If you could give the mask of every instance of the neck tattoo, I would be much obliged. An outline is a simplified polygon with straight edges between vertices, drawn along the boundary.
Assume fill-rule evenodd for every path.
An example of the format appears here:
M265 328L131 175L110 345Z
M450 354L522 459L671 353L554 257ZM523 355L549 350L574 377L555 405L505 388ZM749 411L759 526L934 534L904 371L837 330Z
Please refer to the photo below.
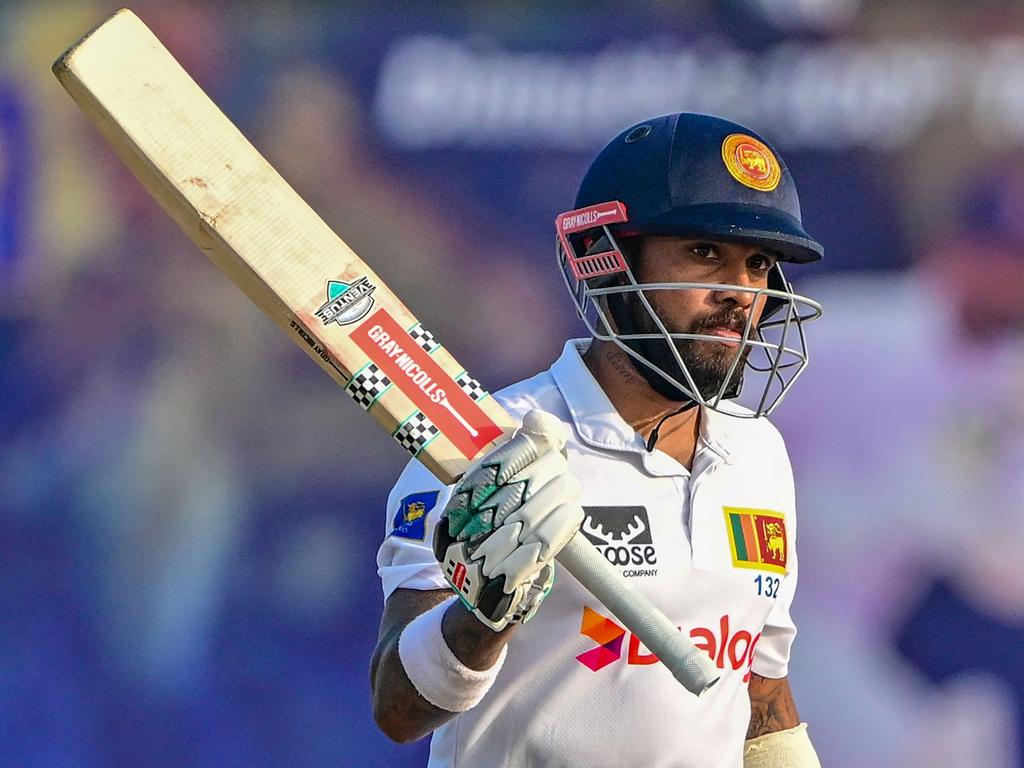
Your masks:
M624 352L617 349L613 349L606 354L606 359L610 367L618 374L621 379L627 383L632 384L639 380L632 363Z

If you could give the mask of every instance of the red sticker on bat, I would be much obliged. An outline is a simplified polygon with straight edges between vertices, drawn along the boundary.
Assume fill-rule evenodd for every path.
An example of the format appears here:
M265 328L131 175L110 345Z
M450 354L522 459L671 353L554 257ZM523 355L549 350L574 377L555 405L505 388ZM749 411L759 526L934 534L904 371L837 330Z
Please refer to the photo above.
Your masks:
M368 356L462 453L468 459L472 459L487 445L501 435L502 431L487 415L429 355L382 307L349 336Z

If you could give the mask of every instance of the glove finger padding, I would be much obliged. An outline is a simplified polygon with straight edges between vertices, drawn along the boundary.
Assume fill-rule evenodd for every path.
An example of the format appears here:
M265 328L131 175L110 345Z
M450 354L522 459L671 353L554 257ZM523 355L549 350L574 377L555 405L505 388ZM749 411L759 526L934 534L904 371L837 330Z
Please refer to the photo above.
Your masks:
M579 499L581 492L580 484L574 476L566 471L553 478L543 486L536 490L519 506L502 520L500 524L508 524L518 522L522 522L527 533L560 504L574 502Z
M538 487L566 469L565 458L559 453L551 450L537 456L537 440L520 431L514 438L484 458L467 472L457 487L446 508L450 533L464 541L494 528L493 517L497 517L499 521L521 504L531 487ZM484 518L473 521L473 525L466 531L472 517Z
M469 546L473 559L482 561L482 574L487 577L506 576L505 592L512 593L517 585L536 576L542 565L554 558L557 553L573 536L583 520L583 510L575 502L582 491L576 478L565 470L565 461L560 455L554 454L563 469L541 488L529 495L529 499L501 520L494 514L494 530L477 547ZM546 462L548 467L560 465L546 456L534 463ZM494 545L485 547L486 543L498 536L502 535Z
M542 547L538 541L528 544L521 544L507 557L496 565L492 572L492 579L504 575L504 592L513 593L518 586L532 581L539 573L545 564L538 558Z
M507 546L488 551L483 558L482 573L488 577L506 576L506 584L517 584L533 578L541 567L551 562L576 533L584 518L583 510L574 500L559 504L552 509L548 504L536 507L524 516L532 519L527 521L510 519L493 534L508 528L515 530L517 546L506 554ZM511 537L505 534L503 544ZM537 516L533 518L533 512L540 512ZM521 514L519 509L513 516ZM540 497L539 502L548 500Z
M512 621L526 621L533 615L554 581L553 558L577 531L584 517L578 502L581 486L568 471L565 457L560 453L565 443L565 426L550 414L533 410L524 419L524 428L514 438L483 459L467 473L457 487L435 529L434 552L450 584L484 624L498 631Z
M506 525L498 527L477 546L472 552L472 558L482 561L482 574L490 578L493 574L494 567L513 553L520 545L520 539L519 535L521 530L519 526Z
M578 503L565 503L560 505L543 519L528 533L524 532L520 538L525 543L537 542L541 544L539 559L546 562L554 559L557 555L569 542L580 528L584 518L583 510Z
M505 486L483 505L482 509L489 509L494 498L508 489L519 489L519 502L513 505L505 504L495 510L494 523L496 527L504 523L509 515L521 508L523 504L535 497L539 492L557 478L561 477L576 478L569 474L565 457L558 453L552 451L542 455L512 477Z

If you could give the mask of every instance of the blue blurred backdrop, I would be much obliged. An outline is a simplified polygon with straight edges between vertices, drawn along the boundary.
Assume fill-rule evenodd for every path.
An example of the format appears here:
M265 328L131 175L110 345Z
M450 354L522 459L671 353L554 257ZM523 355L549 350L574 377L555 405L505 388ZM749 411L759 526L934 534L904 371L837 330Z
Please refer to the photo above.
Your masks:
M776 416L794 456L801 513L801 577L795 612L800 629L790 673L798 704L827 767L1024 766L1024 57L1024 3L923 0L745 0L613 3L185 3L147 0L134 8L296 188L491 390L548 366L566 336L580 332L553 265L553 217L569 207L587 159L615 132L644 116L682 110L713 112L747 123L781 147L802 192L806 226L828 249L822 264L788 271L800 291L823 302L827 316L809 328L812 364ZM48 72L60 51L116 7L102 2L33 3L0 2L0 766L119 768L424 765L427 745L393 746L371 722L367 669L382 601L373 558L390 514L384 500L406 457L182 236L121 166Z

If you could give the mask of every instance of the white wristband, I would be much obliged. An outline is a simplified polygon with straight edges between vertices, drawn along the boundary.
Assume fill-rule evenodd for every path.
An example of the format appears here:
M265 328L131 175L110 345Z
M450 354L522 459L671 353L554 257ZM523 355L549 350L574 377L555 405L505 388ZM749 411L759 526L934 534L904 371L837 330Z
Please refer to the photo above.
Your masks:
M793 728L761 736L745 741L743 768L821 768L819 760L806 732L807 726L805 722Z
M503 647L496 662L490 669L482 671L471 669L458 660L445 641L442 632L442 620L446 610L457 598L453 597L423 613L408 624L399 637L399 658L410 681L423 698L438 708L451 712L461 712L469 710L481 700L493 684L501 668L507 653L507 646Z

